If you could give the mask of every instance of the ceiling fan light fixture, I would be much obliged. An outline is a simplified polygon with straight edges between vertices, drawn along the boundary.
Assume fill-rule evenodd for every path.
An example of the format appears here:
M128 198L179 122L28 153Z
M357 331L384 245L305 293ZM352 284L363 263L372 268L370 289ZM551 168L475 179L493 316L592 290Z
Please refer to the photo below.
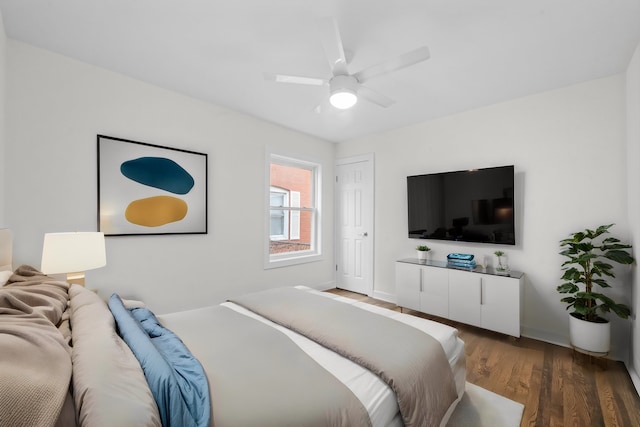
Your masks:
M357 91L358 83L354 77L349 75L338 75L331 79L330 84L330 96L329 100L331 105L339 109L347 109L353 107L358 101Z
M342 91L337 91L331 94L329 100L332 106L339 109L348 109L352 107L356 104L358 99L356 93L348 90L340 90Z

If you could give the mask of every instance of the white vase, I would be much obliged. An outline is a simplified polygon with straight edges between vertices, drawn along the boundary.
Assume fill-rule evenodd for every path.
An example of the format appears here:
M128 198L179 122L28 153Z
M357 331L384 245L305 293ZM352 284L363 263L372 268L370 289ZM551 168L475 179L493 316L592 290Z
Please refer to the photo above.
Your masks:
M416 250L417 254L418 260L423 261L427 261L428 251L424 251Z
M570 313L570 341L572 346L577 349L593 353L605 354L609 352L610 346L610 324L608 321L604 323L589 322L581 319Z

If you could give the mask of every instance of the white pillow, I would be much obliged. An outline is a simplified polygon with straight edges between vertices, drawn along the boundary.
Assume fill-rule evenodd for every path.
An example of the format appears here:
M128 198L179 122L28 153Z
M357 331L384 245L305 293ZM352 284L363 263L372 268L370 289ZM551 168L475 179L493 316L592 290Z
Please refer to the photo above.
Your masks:
M12 276L13 272L9 270L7 271L0 271L0 286L4 286L7 282L10 277Z

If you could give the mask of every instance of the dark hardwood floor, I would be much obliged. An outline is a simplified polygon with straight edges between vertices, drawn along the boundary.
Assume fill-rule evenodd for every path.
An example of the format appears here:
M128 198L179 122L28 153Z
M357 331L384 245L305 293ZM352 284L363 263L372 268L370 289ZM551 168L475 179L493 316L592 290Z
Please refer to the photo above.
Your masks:
M609 360L597 360L563 347L523 337L516 339L497 333L408 310L402 310L406 313L448 324L457 328L465 346L467 369L467 381L525 405L521 426L567 426L584 427L607 426L640 427L640 399L623 363ZM390 309L400 311L397 305L343 290L335 289L330 292Z

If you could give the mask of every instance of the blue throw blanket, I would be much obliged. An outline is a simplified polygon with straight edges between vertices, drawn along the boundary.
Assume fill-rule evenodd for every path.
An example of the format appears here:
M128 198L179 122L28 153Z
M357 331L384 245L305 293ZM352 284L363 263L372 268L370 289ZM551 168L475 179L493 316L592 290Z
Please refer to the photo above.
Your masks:
M119 333L139 361L158 407L163 427L202 427L209 426L211 416L209 390L205 372L198 360L193 356L178 337L160 324L152 312L145 308L126 309L118 295L114 294L109 301L109 307L117 324Z

